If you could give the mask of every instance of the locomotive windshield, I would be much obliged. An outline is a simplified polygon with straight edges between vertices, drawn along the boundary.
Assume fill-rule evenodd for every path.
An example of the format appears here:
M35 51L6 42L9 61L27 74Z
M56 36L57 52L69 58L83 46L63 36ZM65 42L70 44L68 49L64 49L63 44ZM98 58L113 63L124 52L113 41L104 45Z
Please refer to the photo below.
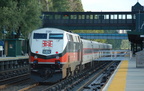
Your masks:
M34 33L33 39L47 39L47 33Z
M49 39L63 39L63 34L54 34L50 33L49 35Z

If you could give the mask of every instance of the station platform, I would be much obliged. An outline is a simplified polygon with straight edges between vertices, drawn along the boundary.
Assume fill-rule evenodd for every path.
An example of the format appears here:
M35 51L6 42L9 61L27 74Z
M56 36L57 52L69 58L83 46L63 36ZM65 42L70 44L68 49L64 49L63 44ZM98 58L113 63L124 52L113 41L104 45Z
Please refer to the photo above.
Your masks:
M133 57L128 60L125 60L121 61L121 62L117 68L114 72L112 76L111 76L109 80L105 86L102 91L144 91L144 68L138 68L136 65L136 57Z
M15 57L0 57L0 61L13 60L24 59L28 59L30 57L27 55L23 56L19 56Z

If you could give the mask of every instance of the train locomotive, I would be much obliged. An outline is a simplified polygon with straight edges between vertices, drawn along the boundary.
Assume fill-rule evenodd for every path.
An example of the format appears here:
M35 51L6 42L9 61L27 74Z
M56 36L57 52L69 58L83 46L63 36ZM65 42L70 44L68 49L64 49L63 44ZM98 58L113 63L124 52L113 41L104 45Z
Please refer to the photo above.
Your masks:
M29 57L29 61L31 65L31 71L41 79L49 79L50 81L54 80L55 81L71 76L72 76L87 68L92 66L92 60L96 59L102 56L103 52L100 50L108 50L112 49L112 45L110 44L101 43L93 41L81 39L79 35L74 33L68 32L60 29L54 28L43 28L41 29L33 30L29 37L29 44L30 48ZM58 76L55 75L57 74Z

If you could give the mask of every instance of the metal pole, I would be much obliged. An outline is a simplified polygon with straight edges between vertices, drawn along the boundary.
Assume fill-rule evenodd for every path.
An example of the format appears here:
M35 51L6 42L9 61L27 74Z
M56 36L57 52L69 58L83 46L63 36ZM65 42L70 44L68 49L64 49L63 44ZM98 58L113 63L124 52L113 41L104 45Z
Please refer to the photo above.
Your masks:
M139 29L138 29L140 33L140 9L139 11Z

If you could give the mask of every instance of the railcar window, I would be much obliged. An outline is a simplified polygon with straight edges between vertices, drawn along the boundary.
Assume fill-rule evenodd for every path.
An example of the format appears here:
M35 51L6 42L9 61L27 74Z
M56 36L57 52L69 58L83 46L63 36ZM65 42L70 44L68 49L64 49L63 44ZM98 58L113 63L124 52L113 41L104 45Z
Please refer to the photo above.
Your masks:
M47 39L47 34L45 33L34 33L33 39Z
M73 39L72 35L69 35L70 41L73 41Z
M80 41L80 37L78 37L79 42Z
M85 55L86 54L89 53L92 53L92 49L88 49L84 50Z
M63 34L49 34L49 39L63 39Z
M76 37L77 36L73 36L73 41L76 42L77 42Z
M70 41L69 35L67 33L67 39Z
M78 37L77 35L76 38L77 42L79 42Z

